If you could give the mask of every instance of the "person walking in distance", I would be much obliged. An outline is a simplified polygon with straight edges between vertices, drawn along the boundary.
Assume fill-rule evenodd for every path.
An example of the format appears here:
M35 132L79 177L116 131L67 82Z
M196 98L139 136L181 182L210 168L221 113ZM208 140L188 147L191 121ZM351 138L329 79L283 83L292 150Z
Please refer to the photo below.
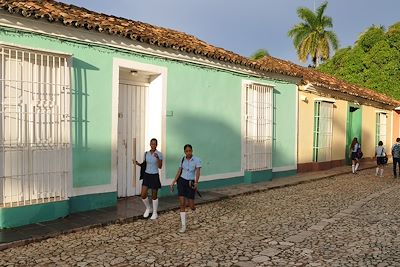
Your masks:
M383 146L383 142L381 141L379 141L377 148L376 146L375 156L377 160L376 176L384 177L383 176L385 161L386 153L384 148Z
M152 214L151 219L158 219L158 212L157 214L158 207L158 189L162 188L159 175L159 171L162 167L163 161L163 157L162 153L156 150L158 143L157 139L153 138L150 142L151 149L145 153L144 157L144 161L146 161L146 167L143 179L142 187L141 192L141 198L144 204L146 209L143 215L144 218L148 218L151 212ZM148 197L148 191L149 187L152 191L152 208L151 208ZM141 164L136 161L136 165L141 166Z
M186 200L188 200L189 207L192 211L192 216L194 221L195 213L195 206L194 202L196 189L197 191L200 176L201 160L197 157L193 155L193 150L191 144L186 144L184 147L184 151L185 155L182 159L179 166L178 171L175 178L171 184L171 190L172 192L176 183L178 184L178 193L180 208L181 227L179 231L180 233L184 233L186 230Z
M396 140L396 143L392 146L392 150L393 164L393 172L394 178L397 178L397 165L399 165L399 172L400 170L400 140L399 136Z
M358 152L361 147L359 143L358 144L358 139L355 137L352 141L350 148L350 157L352 161L352 172L354 175L357 171L359 167L359 163Z

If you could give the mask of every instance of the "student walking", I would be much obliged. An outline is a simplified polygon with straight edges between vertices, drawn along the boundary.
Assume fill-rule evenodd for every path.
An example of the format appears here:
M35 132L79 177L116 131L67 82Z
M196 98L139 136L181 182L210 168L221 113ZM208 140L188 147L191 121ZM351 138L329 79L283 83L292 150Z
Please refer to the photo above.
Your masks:
M400 170L400 138L398 138L397 137L396 142L392 147L392 151L393 163L393 172L394 178L397 178L397 173L396 168L397 170L397 165L399 165L399 172Z
M192 212L193 221L195 221L195 207L194 202L196 190L197 190L200 176L201 160L193 155L193 147L189 144L184 145L184 151L185 155L182 159L179 165L178 171L175 178L171 184L171 190L172 192L176 183L178 184L178 193L180 208L181 227L179 231L180 233L184 233L186 230L186 199Z
M157 209L158 211L158 191L161 187L161 184L159 175L159 171L162 167L163 160L163 156L161 152L156 149L158 144L157 139L153 138L150 142L151 149L144 154L144 160L146 163L146 168L144 174L141 192L141 197L143 202L146 209L143 215L144 218L148 218L151 212L152 214L151 219L153 220L158 218ZM148 197L148 191L149 187L152 191L152 208L151 208ZM142 164L136 161L137 165L141 166Z
M383 142L381 141L379 141L378 145L376 148L375 152L375 156L377 160L376 176L378 176L383 177L384 167L385 163L386 164L385 160L386 158L386 154L385 150L383 146Z
M355 137L352 142L350 148L350 157L352 161L352 173L355 175L359 167L359 155L358 155L361 148L360 144L358 143L358 139Z

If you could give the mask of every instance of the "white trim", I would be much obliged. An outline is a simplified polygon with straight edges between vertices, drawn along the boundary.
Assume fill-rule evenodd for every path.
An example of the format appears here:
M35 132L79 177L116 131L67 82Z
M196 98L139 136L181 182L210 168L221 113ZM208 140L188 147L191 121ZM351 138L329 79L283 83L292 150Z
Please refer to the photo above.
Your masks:
M240 177L244 176L244 171L238 171L240 172L223 173L219 174L207 175L205 176L201 175L200 179L200 183L205 181L209 181L225 179L231 178ZM170 184L165 184L168 185Z
M262 82L257 82L253 80L251 80L245 79L247 80L242 80L242 86L245 86L247 84L252 84L266 86L274 88L276 87L276 85L268 83Z
M40 52L48 54L57 55L55 56L70 57L74 55L70 53L61 52L53 50L46 49L40 48L34 48L17 44L0 41L0 45L1 45L13 48L18 48L22 50L28 50L34 52ZM1 26L1 22L0 24Z
M336 103L336 99L332 98L331 98L317 97L319 98L315 98L314 101L314 102L319 101L332 103Z
M57 23L50 23L43 20L34 20L31 18L13 15L6 11L0 9L0 26L8 27L25 31L33 32L61 39L84 43L93 44L121 49L143 54L155 56L167 59L177 60L190 63L206 66L240 74L251 75L262 78L267 78L286 81L291 80L300 81L300 78L269 72L258 70L236 64L208 58L204 56L197 55L156 46L134 40L131 40L125 37L97 32L93 30L90 31L85 29L63 26Z
M108 185L99 185L93 186L81 187L73 188L72 197L83 195L97 194L106 193L116 192L116 188L111 184L106 184Z
M295 109L296 114L295 116L296 120L295 125L295 145L294 149L295 153L295 163L296 167L298 163L298 147L299 129L299 94L299 87L300 86L296 85L296 105ZM297 169L297 167L295 168Z
M272 170L272 172L281 172L286 171L297 170L297 165L288 165L290 166L274 167Z
M241 97L241 171L244 172L245 168L245 127L246 123L245 112L245 104L246 106L245 99L245 90L247 82L248 81L242 80Z
M388 111L386 110L375 110L375 113L380 113L388 115Z
M120 79L119 82L121 84L131 85L138 86L149 86L150 84L151 83L147 83L132 81L133 80Z
M394 128L393 130L394 120L394 115L395 111L392 111L391 118L391 123L390 132L391 130L390 136L391 136L390 140L389 144L390 142L390 147L394 146L393 145L393 132Z

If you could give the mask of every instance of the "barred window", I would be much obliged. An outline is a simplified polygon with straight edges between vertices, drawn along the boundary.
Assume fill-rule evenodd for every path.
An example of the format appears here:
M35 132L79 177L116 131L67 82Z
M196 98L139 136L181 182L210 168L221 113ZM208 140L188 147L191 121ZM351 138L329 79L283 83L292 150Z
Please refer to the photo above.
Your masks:
M9 207L61 200L67 198L67 184L71 175L70 160L71 151L70 146L70 69L67 56L41 52L32 50L0 45L0 169L0 207Z
M272 102L273 87L257 84L247 84L245 88L245 122L246 120L245 129L245 156L246 170L263 170L272 168L272 118L273 109Z
M333 103L324 101L316 101L314 104L314 115L313 154L313 162L323 162L331 160L332 132L333 116Z

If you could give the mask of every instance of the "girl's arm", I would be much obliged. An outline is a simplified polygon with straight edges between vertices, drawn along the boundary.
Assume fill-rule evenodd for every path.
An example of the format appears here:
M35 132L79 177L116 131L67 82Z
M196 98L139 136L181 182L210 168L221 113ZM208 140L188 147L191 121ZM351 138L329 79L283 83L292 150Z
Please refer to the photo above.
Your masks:
M157 157L158 162L157 162L159 170L160 169L162 168L163 160L161 160L158 158Z
M179 167L175 177L170 186L171 187L171 191L173 190L173 186L175 185L181 174L181 172L182 168L180 167Z
M194 187L197 188L199 182L200 174L200 167L197 167L195 171L195 182Z
M162 164L163 160L161 159L160 158L158 154L156 153L154 153L154 157L156 157L157 161L157 165L160 170L162 168Z
M195 183L197 184L199 182L200 174L200 168L198 168L200 167L196 168L195 173Z

